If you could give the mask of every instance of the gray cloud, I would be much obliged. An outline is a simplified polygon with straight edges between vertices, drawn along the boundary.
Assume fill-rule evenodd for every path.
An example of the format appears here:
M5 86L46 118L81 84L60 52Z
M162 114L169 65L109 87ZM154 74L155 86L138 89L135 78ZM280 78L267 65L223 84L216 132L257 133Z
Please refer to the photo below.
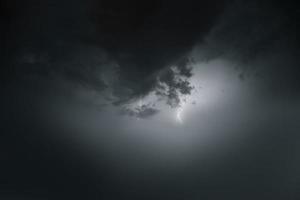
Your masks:
M113 103L117 105L123 104L133 99L140 98L153 91L161 90L159 78L168 87L165 91L161 92L166 99L168 104L174 106L178 105L179 94L189 94L191 89L188 78L192 75L186 58L199 38L203 37L210 29L214 21L222 9L223 1L206 1L195 5L192 0L184 3L177 1L148 1L141 3L135 0L131 0L124 3L117 1L103 1L95 5L93 22L99 33L98 44L105 49L119 65L118 78L118 84L114 85L113 93L119 100ZM170 67L175 65L178 71L176 78L167 80L167 76L171 74ZM135 17L137 13L144 13L137 18ZM183 80L177 80L181 75ZM192 10L198 12L189 12Z
M197 6L199 11L208 9L212 12L199 12L199 20L194 19L198 16L191 15L186 12L194 7L190 4L180 4L176 2L167 1L163 3L156 2L145 5L133 0L126 3L103 1L103 9L98 9L98 1L85 1L79 0L70 5L66 0L61 1L53 1L50 8L46 2L33 7L29 2L24 8L24 13L20 13L21 18L16 18L14 23L23 23L28 30L22 34L16 30L15 43L11 44L17 51L12 53L12 60L19 60L13 63L14 70L8 72L18 72L19 77L30 75L41 76L43 80L61 78L74 84L74 88L80 86L101 92L109 88L113 97L111 102L115 105L120 105L144 96L151 92L159 90L166 100L168 104L174 106L178 105L179 96L183 94L188 95L192 89L188 80L192 76L187 57L196 40L207 32L219 10L214 3L206 3ZM109 75L102 72L111 67L111 62L119 66L115 72ZM172 17L176 15L177 19L171 17L164 11L169 7ZM144 13L139 20L135 17L135 12ZM169 69L173 66L177 67L176 75ZM37 8L43 14L36 18ZM113 83L107 83L105 79L114 79ZM168 87L162 92L161 83ZM186 30L182 31L181 25L185 26ZM35 17L35 21L31 21L31 17ZM206 15L205 21L201 16ZM27 16L27 12L32 14ZM49 80L49 84L54 83Z
M226 9L210 32L202 43L198 45L196 52L196 56L199 62L208 61L215 59L222 59L229 60L236 65L241 80L251 77L261 81L260 87L265 95L276 95L277 97L289 95L299 96L300 74L299 67L300 63L298 57L299 53L299 38L296 36L299 35L299 23L297 11L293 6L292 1L273 2L268 0L256 1L242 0L244 1L235 1Z
M132 109L130 108L124 108L121 112L122 115L125 115L142 119L146 119L150 118L155 115L159 113L159 110L158 110L154 108L149 105L141 105L143 106L136 107Z
M165 69L158 77L158 80L156 88L156 95L166 98L167 104L171 106L172 107L177 107L180 103L180 96L183 95L187 95L191 94L191 91L193 88L188 80L192 75L192 71L191 73L192 67L188 64L190 64L190 60L186 58L181 61L176 66L169 68Z
M293 7L290 0L279 1L263 0L235 0L220 17L223 0L194 1L190 0L181 1L171 0L159 1L121 0L29 0L25 1L3 0L5 6L17 16L11 16L0 6L1 15L13 22L1 28L10 30L3 34L1 30L1 75L5 81L1 101L1 116L4 127L1 132L1 147L4 153L1 169L3 180L9 183L1 184L1 191L5 197L10 194L32 195L36 197L74 199L194 199L194 195L199 195L196 199L206 199L214 195L218 199L242 199L249 193L248 199L287 199L292 196L297 198L299 181L299 111L299 100L286 95L299 95L299 24L297 6ZM139 124L134 118L149 119L161 112L152 103L122 110L119 114L132 117L126 124L113 111L122 108L132 101L154 92L172 107L178 106L182 96L190 94L193 89L190 83L192 60L188 54L195 45L199 46L195 62L219 59L229 60L238 67L239 78L244 81L238 88L256 73L258 85L263 93L261 103L247 91L239 93L215 96L215 106L196 105L181 127L166 123L164 115L157 116L157 120ZM228 143L228 156L214 156L220 152L224 153L221 140L230 141L232 133L240 138ZM106 2L104 7L90 6L89 2ZM274 97L280 97L286 100L278 103ZM134 166L133 170L127 171L127 164ZM204 80L214 76L203 74ZM271 100L264 98L266 94L271 94ZM146 134L132 134L144 130ZM216 138L215 143L205 138ZM220 92L225 93L227 89L226 85ZM179 163L172 161L174 157L179 159ZM161 164L156 168L155 160ZM206 159L202 159L202 155L208 155ZM111 103L119 108L112 108ZM206 151L206 146L213 150ZM201 106L206 109L196 109Z
M177 2L170 4L153 3L140 21L136 21L134 12L141 12L147 8L142 5L132 8L128 6L120 6L107 2L107 6L111 11L107 14L91 9L91 6L96 1L78 1L69 8L71 12L67 16L63 11L69 6L65 1L57 2L51 9L44 5L40 5L45 14L33 22L25 16L22 22L30 28L22 37L18 35L16 44L12 44L21 53L20 63L14 63L14 69L8 72L29 73L38 74L44 77L59 76L77 85L101 92L109 88L113 97L111 102L115 105L121 105L144 96L154 91L159 96L164 98L169 105L176 107L180 102L180 95L189 95L192 89L188 79L192 76L190 65L191 60L188 55L194 45L198 45L197 61L211 60L217 58L222 58L234 61L239 68L241 81L253 74L258 74L269 82L269 86L281 91L296 93L299 84L298 55L297 36L299 32L296 28L298 22L296 12L290 7L291 3L287 0L282 8L274 2L274 6L270 7L270 0L258 1L243 0L234 2L228 5L224 12L214 2L196 6L199 12L188 13L194 7L187 3L183 5ZM110 68L112 62L119 66L115 73L108 75L103 73L104 69ZM43 26L41 31L36 30L36 26L44 21L54 14L47 26ZM107 84L105 79L115 79L113 83ZM170 8L171 13L166 14L165 10L166 6ZM73 26L64 26L63 22L70 22ZM30 12L36 8L26 7ZM204 8L211 12L204 12ZM173 18L169 16L178 16L178 18ZM106 21L100 20L105 17ZM184 26L185 31L181 31Z

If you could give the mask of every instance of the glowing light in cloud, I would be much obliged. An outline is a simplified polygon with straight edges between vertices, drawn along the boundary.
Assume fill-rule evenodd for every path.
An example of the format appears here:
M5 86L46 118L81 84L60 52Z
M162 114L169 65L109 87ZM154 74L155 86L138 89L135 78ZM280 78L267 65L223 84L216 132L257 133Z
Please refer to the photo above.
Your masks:
M181 107L180 106L177 110L176 114L176 118L177 122L179 122L181 125L183 123L182 116L183 108Z

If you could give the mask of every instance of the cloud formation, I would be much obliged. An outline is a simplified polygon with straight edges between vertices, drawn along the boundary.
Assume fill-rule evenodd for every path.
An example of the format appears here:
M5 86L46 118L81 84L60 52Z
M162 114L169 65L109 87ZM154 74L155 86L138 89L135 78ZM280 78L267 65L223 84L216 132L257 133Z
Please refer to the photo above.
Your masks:
M199 62L221 59L229 60L236 65L240 73L241 81L248 77L253 77L262 83L261 85L262 93L277 97L290 95L295 96L299 95L300 76L299 63L299 38L296 36L299 35L299 16L298 12L293 6L293 1L283 1L275 2L267 0L259 1L241 0L243 1L233 1L227 8L209 33L205 36L205 40L197 45L195 56Z
M167 104L171 106L171 107L175 107L179 106L180 102L180 97L183 95L190 95L193 88L194 87L190 85L189 79L192 75L192 67L188 64L190 64L190 60L186 58L179 62L177 66L174 66L166 69L158 76L156 90L156 95L166 98Z
M18 16L5 16L5 20L10 19L10 25L5 26L8 33L12 32L10 48L6 52L7 56L2 60L6 79L18 79L29 74L37 74L44 79L62 78L69 82L73 83L75 89L78 85L102 93L109 89L109 101L114 105L121 105L142 97L152 92L163 98L170 106L175 107L180 105L180 95L189 95L192 89L188 79L192 76L190 52L197 45L198 50L195 56L197 63L218 58L230 60L238 65L241 80L245 80L249 74L257 74L267 80L269 88L280 94L285 91L293 94L297 93L300 78L299 74L298 47L297 12L292 7L291 1L286 1L281 4L274 3L268 0L258 1L243 0L239 1L202 1L198 3L188 0L184 4L180 1L148 1L141 3L135 0L131 0L125 3L121 1L98 1L94 0L86 1L79 0L70 5L67 0L52 2L54 6L48 7L46 2L35 6L29 3L24 6L24 11L20 12ZM19 23L23 23L27 31L23 33L16 28ZM42 14L33 21L30 17L38 15L37 10L41 10ZM11 1L10 6L12 10L17 6ZM66 14L65 10L71 11ZM26 15L31 12L31 16Z
M188 80L191 75L191 70L186 60L195 42L209 31L223 7L221 1L205 1L195 4L190 0L183 4L179 1L146 1L142 3L136 0L118 1L77 0L71 4L66 0L53 0L50 7L47 1L36 4L33 0L29 0L20 11L17 2L11 0L8 4L12 10L18 11L18 15L14 16L11 21L7 21L7 33L14 32L11 36L11 55L5 64L8 74L8 79L18 79L23 76L32 75L41 76L43 80L61 78L69 82L74 83L74 87L81 86L94 90L100 93L107 89L111 90L114 105L120 105L155 91L165 98L168 104L174 106L178 105L179 97L182 94L186 95L190 93L191 87ZM112 62L119 67L109 75L102 73L112 66ZM18 24L23 24L23 32L18 30ZM171 70L174 65L177 70L176 74ZM107 79L114 80L107 85ZM161 85L167 86L166 90L162 89Z
M131 117L135 117L139 119L146 119L150 118L155 115L159 113L159 110L156 109L147 104L146 106L145 104L138 107L132 108L134 109L128 108L124 108L121 112L122 115L126 115Z

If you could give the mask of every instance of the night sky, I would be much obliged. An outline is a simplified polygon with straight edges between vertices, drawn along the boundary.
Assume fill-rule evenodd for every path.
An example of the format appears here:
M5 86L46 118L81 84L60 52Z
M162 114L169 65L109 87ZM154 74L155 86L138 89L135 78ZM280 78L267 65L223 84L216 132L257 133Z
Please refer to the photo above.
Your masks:
M0 73L1 79L0 179L0 200L54 200L58 199L115 200L260 200L300 200L300 7L291 0L273 1L267 0L57 0L0 0Z

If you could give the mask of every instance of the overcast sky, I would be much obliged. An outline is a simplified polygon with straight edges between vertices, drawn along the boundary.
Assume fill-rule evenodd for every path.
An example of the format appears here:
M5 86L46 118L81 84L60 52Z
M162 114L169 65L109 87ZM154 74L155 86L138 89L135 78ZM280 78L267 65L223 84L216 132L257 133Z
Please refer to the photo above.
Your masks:
M300 114L299 27L299 8L293 1L249 0L214 0L192 1L166 0L162 1L114 0L29 0L25 1L1 0L0 14L1 28L1 115L0 192L0 199L106 199L110 200L129 199L176 199L180 200L215 199L299 199L300 168L299 127Z

